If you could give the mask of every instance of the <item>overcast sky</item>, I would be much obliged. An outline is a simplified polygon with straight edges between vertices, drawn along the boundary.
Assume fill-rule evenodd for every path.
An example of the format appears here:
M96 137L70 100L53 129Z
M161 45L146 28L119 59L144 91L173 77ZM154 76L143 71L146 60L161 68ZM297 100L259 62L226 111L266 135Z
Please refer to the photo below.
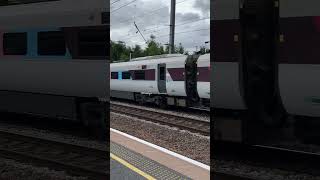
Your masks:
M170 9L170 4L171 0L110 0L111 8L111 40L116 41L124 41L127 45L132 46L138 44L145 48L145 42L134 26L134 20L143 35L148 40L151 34L155 35L156 41L164 44L168 43L169 39ZM180 42L189 52L193 52L196 48L196 46L204 46L206 41L210 41L210 0L176 0L176 30L175 43L177 46ZM211 46L208 43L206 47ZM126 6L129 2L130 4Z

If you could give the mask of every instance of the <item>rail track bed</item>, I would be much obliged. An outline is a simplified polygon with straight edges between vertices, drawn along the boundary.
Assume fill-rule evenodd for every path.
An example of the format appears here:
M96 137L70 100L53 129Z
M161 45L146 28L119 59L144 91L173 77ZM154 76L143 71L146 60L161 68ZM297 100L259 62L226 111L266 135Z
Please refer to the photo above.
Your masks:
M233 143L214 142L214 147L213 152L215 156L213 162L215 159L218 160L234 161L249 165L256 167L260 167L276 169L283 170L289 172L294 172L297 174L306 174L314 176L320 176L320 168L319 164L320 160L320 154L306 152L274 147L269 146L257 145L241 145Z
M126 115L144 120L154 122L179 128L185 130L202 134L208 136L210 135L210 122L208 121L200 120L181 116L170 114L159 112L149 110L141 108L128 106L126 105L114 104L112 103L110 107L111 111L117 113Z
M213 179L218 180L257 180L254 178L242 176L235 174L221 172L213 171L212 176L213 174Z
M20 162L29 163L37 166L41 166L60 171L64 171L71 175L84 177L88 177L88 179L95 179L100 180L109 178L109 163L108 159L109 153L107 150L102 150L76 145L50 140L4 131L0 131L0 156L5 158L12 159Z

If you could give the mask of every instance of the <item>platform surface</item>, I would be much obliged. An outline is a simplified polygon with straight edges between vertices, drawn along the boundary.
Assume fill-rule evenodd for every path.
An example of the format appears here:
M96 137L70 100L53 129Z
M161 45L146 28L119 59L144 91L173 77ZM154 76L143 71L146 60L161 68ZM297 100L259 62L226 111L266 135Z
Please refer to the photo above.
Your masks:
M173 179L199 179L203 180L210 179L210 167L203 164L180 155L137 138L113 129L110 132L111 138L110 147L111 169L110 168L111 175L111 179L131 179L135 180L142 179L164 179L168 180Z
M132 170L124 165L115 160L111 158L110 166L110 170L111 174L110 175L110 179L115 180L143 180L147 179Z

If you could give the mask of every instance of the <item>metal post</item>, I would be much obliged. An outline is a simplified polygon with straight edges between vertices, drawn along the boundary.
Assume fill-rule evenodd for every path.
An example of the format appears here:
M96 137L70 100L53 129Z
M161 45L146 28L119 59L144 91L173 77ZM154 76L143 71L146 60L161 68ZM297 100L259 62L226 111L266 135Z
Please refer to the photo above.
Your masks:
M171 4L170 21L170 30L169 47L169 54L173 54L174 52L174 42L175 26L175 16L176 4L176 0L171 0Z

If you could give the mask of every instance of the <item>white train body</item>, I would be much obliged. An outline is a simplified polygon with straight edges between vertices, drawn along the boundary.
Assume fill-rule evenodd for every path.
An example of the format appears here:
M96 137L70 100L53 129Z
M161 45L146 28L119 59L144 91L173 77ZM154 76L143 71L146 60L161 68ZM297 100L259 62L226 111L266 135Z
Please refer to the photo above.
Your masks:
M132 79L111 79L110 84L111 90L123 91L138 92L144 94L162 94L159 90L157 81L155 80L159 78L158 69L158 64L166 64L166 74L165 72L166 78L166 94L174 96L186 96L186 93L184 85L184 81L173 81L173 80L168 71L168 69L175 68L183 69L186 61L187 56L183 55L180 56L163 58L159 59L146 60L125 62L121 63L112 63L110 67L111 72L119 72L128 71L141 70L144 65L146 71L150 71L150 74L147 72L147 76L151 76L146 78L145 80L137 80L133 81Z
M37 35L42 32L63 31L65 34L70 31L86 27L94 27L103 28L107 31L107 24L102 22L102 14L109 11L108 2L101 0L61 0L57 1L52 1L36 3L0 6L0 60L0 90L16 91L60 95L69 96L106 98L108 93L104 90L108 88L105 78L107 75L108 64L105 57L101 57L90 59L83 57L79 58L70 53L70 47L67 48L65 55L54 56L52 55L41 55L37 54ZM5 36L13 33L26 33L27 43L27 50L26 54L22 55L5 54L4 46Z
M110 83L111 95L112 97L114 91L123 92L135 93L135 95L140 94L152 96L165 96L167 99L167 104L172 105L177 105L186 106L188 102L180 102L188 99L188 94L192 93L199 99L205 99L209 100L210 96L209 68L210 62L210 55L205 55L194 58L183 55L173 54L175 55L167 55L139 58L128 62L116 63L112 63L110 67L111 77ZM194 85L190 86L187 83L193 81L194 81ZM186 65L190 65L190 70L186 70ZM131 99L136 98L132 94ZM150 100L154 102L158 100ZM142 75L142 78L138 77Z
M199 77L200 73L201 72L198 72L197 75L198 75L197 84L197 91L200 98L210 99L210 78L208 82L202 79L206 77ZM206 54L204 55L199 57L198 61L197 62L198 71L205 71L206 72L202 74L202 76L206 76L210 77L210 54Z
M74 120L83 120L86 125L98 127L106 131L106 115L108 95L106 89L108 89L108 71L109 65L108 61L109 23L109 3L104 0L31 0L26 2L18 1L4 1L0 5L0 111L19 113L24 113L56 118L64 118ZM91 117L90 109L104 115L98 118Z

